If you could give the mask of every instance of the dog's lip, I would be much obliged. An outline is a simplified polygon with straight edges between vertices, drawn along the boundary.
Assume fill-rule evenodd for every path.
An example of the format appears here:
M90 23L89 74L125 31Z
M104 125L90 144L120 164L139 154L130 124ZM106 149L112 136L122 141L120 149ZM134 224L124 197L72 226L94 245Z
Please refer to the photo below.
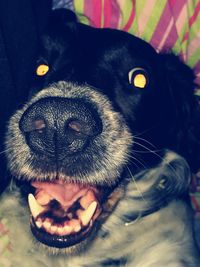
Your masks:
M93 224L92 222L86 227L82 229L79 233L75 233L71 235L64 235L62 236L58 235L54 235L47 233L44 229L40 229L36 226L35 222L32 217L31 224L31 230L33 234L37 239L39 241L45 245L50 246L48 247L60 248L58 249L67 248L76 245L81 242L85 240L92 230L93 228Z

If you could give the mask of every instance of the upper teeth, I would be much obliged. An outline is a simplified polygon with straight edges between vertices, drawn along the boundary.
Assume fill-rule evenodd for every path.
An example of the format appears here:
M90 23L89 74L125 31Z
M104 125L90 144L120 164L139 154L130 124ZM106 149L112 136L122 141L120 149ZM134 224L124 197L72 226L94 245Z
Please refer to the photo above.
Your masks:
M34 218L35 218L45 210L45 208L39 205L33 194L29 194L28 197L28 201L31 212Z
M78 219L74 219L72 218L64 223L59 225L54 223L53 219L47 218L45 220L41 220L40 216L39 218L38 216L47 209L47 208L40 205L35 198L33 194L29 194L28 197L28 201L29 205L32 215L35 220L36 226L39 228L43 227L46 231L52 234L54 233L60 235L68 235L72 232L79 232L81 229L81 225L83 226L87 226L90 222L97 208L98 202L94 201L89 205L87 209L83 210L78 209L80 210L77 211Z

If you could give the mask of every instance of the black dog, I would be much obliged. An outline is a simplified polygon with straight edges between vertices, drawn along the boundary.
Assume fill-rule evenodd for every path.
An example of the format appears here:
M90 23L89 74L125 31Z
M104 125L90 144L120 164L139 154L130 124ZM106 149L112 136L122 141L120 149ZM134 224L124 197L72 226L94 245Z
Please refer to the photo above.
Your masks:
M28 102L10 118L6 140L8 167L12 175L18 180L17 185L21 190L22 196L28 196L31 213L31 230L35 240L42 244L40 249L30 241L28 226L28 213L24 211L28 201L22 200L17 188L7 191L2 198L3 215L13 217L13 234L21 236L21 246L17 245L12 261L18 266L27 266L27 260L38 266L45 264L49 266L127 266L133 267L162 266L198 266L199 258L192 231L192 217L187 195L190 173L186 159L194 172L200 165L200 149L197 104L193 96L194 76L191 70L174 55L160 55L147 43L122 31L107 29L96 29L78 23L73 13L63 10L58 10L53 12L49 25L42 41L40 55L36 68L35 84L30 92ZM45 248L60 255L53 257L43 253Z

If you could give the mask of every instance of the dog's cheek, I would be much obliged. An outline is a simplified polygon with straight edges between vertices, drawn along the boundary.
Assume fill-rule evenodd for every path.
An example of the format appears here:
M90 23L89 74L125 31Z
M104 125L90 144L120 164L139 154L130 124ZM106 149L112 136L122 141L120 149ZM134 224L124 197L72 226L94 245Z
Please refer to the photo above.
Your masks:
M136 93L126 94L118 92L116 96L116 100L118 108L121 114L123 114L126 123L131 130L132 134L135 135L150 127L153 123L153 121L155 118L152 113L152 108L150 107L149 109L147 101L143 98L145 97L140 93Z

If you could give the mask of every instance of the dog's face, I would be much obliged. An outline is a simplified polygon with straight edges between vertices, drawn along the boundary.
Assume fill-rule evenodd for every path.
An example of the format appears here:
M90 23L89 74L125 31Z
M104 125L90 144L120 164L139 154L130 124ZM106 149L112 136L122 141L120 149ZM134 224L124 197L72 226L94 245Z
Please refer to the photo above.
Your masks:
M155 163L154 154L142 153L154 150L166 148L173 146L177 138L173 135L176 124L177 112L175 115L174 100L183 110L182 94L192 95L192 85L186 85L186 92L176 92L173 98L170 85L178 85L174 77L180 74L171 69L172 76L169 78L169 71L165 66L166 57L157 54L153 48L142 40L123 32L105 29L93 29L73 21L66 23L62 13L55 12L49 26L47 33L44 37L36 68L35 84L29 94L29 99L25 105L13 115L9 123L6 144L8 151L8 166L12 175L21 181L22 186L29 194L29 205L32 213L31 226L32 231L37 240L49 247L62 248L81 248L94 238L98 230L123 196L130 172L135 172L147 166L146 158ZM189 75L189 81L193 78L188 69L179 63L185 74ZM178 60L172 57L176 65ZM180 119L180 128L184 125Z

